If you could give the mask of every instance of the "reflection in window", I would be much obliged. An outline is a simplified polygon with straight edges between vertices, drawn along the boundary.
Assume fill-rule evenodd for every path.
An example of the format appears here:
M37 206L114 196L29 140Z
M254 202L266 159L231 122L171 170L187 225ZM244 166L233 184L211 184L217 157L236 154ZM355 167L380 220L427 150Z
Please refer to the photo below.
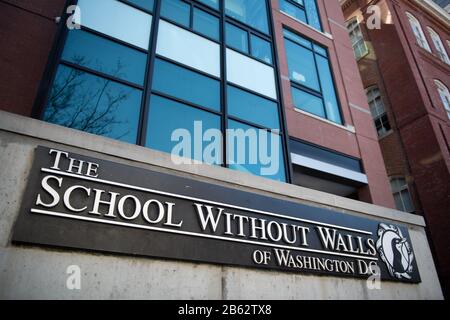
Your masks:
M280 0L279 4L280 6L280 10L294 18L305 23L318 30L322 31L319 14L317 7L316 0Z
M91 75L82 71L60 65L58 69L43 117L43 120L71 128L135 144L137 139L137 132L141 101L141 91L115 82L107 79Z
M366 89L366 93L368 100L369 105L372 116L375 123L375 126L379 137L383 136L391 130L391 126L382 99L379 88L377 87L371 87Z
M228 46L239 51L247 54L249 53L248 36L248 32L238 27L233 25L234 24L227 23L226 26L226 42L227 46Z
M220 36L219 35L219 19L216 17L200 9L194 8L193 19L193 30L198 32L212 39L219 40Z
M74 30L69 32L65 47L62 55L62 59L69 62L100 72L110 75L110 76L134 83L143 86L144 80L147 56L145 53L129 48L107 39L82 30Z
M171 96L208 108L218 111L220 111L220 83L219 81L160 59L156 59L155 62L153 80L153 89Z
M278 108L277 103L246 91L237 88L233 86L229 85L227 90L228 96L228 111L231 116L234 116L254 123L270 129L280 129L280 124L278 112Z
M272 64L272 60L271 45L269 42L257 36L253 35L251 37L251 48L252 50L251 55L256 58L270 64Z
M272 65L272 48L270 42L267 41L256 35L234 25L227 22L226 27L226 43L228 47L235 49L243 53L248 54L257 59L265 62Z
M267 5L266 0L225 0L225 10L227 15L245 24L266 34L269 34L269 29L267 9Z
M356 59L359 59L364 56L368 53L368 49L361 30L360 25L356 17L352 19L347 23L347 28L349 32L349 33Z
M342 124L339 106L334 86L334 82L331 71L326 50L310 41L295 34L287 30L284 30L286 52L291 83L293 100L295 107L323 118Z
M414 208L406 179L402 178L392 178L391 181L391 187L397 209L401 211L408 212L414 212Z
M190 5L182 0L163 0L161 6L161 16L171 20L187 27L191 26L190 25Z

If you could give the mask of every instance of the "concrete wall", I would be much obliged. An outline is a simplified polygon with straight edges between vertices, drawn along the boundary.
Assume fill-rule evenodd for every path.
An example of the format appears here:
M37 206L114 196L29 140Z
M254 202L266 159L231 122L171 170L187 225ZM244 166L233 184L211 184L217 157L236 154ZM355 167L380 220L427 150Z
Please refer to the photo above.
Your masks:
M221 168L203 165L187 166L175 166L168 155L140 147L127 144L0 111L0 299L70 299L74 298L91 299L442 299L442 294L424 228L424 220L420 217L295 186L281 183ZM33 150L39 145L61 149L107 160L197 179L238 189L315 206L332 208L337 211L387 222L394 222L408 227L422 280L421 284L406 284L382 281L381 290L368 290L365 280L276 272L206 264L200 264L127 256L118 256L77 251L13 245L10 240L14 222L17 217L33 158ZM82 271L81 290L70 291L66 287L66 268L71 265L78 265Z

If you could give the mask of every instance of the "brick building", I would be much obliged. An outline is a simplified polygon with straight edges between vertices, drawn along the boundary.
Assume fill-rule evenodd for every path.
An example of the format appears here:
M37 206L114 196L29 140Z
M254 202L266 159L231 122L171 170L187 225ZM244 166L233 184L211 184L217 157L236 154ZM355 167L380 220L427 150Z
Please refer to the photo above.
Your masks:
M1 296L37 297L39 288L48 296L77 297L76 293L64 291L53 278L32 267L38 263L62 265L66 262L65 252L71 248L131 254L111 257L113 265L125 267L122 278L112 275L103 258L77 251L73 254L93 269L101 267L104 287L91 287L93 297L108 297L108 288L126 284L128 291L119 291L119 297L188 298L333 298L442 298L424 231L424 218L396 210L376 132L339 2L324 0L50 0L41 1L0 0L0 131L2 139L2 181L7 181L0 203L7 217L1 245L4 255ZM103 192L97 188L92 212L68 203L75 187L80 192L76 201L87 201L92 189L77 185L64 194L64 204L56 214L82 220L84 228L70 220L21 216L28 203L23 195L25 182L33 183L31 160L37 146L66 150L97 159L107 168L113 163L146 169L158 178L144 180L160 193L185 199L206 199L239 210L251 209L252 214L290 211L291 217L309 224L322 216L315 209L325 209L367 218L373 223L371 231L341 226L342 230L378 237L386 231L391 232L391 251L396 238L409 254L402 271L396 272L393 261L380 264L383 275L391 275L381 291L369 290L365 281L345 280L342 288L332 277L293 278L279 270L265 274L236 267L222 268L216 264L255 266L257 259L249 253L253 239L233 239L231 228L219 240L198 230L168 238L169 245L150 248L133 237L136 233L115 226L125 224L124 203L138 196L121 198L120 222L97 218ZM276 170L266 174L267 163L258 157L255 163L235 161L235 141L228 135L228 130L270 131L269 140L280 148L272 149ZM175 155L204 162L196 165L177 164L172 157L179 141L173 138L175 131L196 137L199 122L201 128L222 133L222 143L209 160L204 156L208 147L204 144L190 152ZM270 246L263 226L255 227L256 218L240 217L242 229L246 218L253 238L258 230ZM372 261L386 259L382 249L385 244L369 239L376 257L363 257ZM351 245L331 254L351 258L364 251ZM136 186L145 173L132 175L129 167L130 177L123 175L121 185ZM48 235L29 231L31 221L37 225L48 222ZM141 267L160 279L132 278ZM414 245L420 248L414 259L405 237L411 231ZM295 210L279 199L309 205L310 209ZM254 147L244 141L244 159L255 157ZM346 224L353 219L331 214L330 222ZM30 269L16 270L12 266L30 258ZM111 204L119 194L111 191L109 218L118 218ZM210 239L193 248L189 236ZM60 255L46 249L56 243L65 248ZM222 240L233 248L243 241L250 246L225 251ZM119 169L101 173L109 179L124 172ZM42 245L37 248L16 247L14 242ZM96 163L90 162L87 180L99 183L90 175ZM70 158L68 175L73 178L74 158ZM166 233L167 224L158 226L157 236ZM159 290L150 292L144 285L149 281ZM135 261L133 255L143 255L152 259ZM161 261L157 258L183 260L187 263ZM69 235L60 240L59 226ZM39 196L33 205L46 206ZM27 211L50 214L44 210L33 208ZM165 270L173 270L174 274L164 279ZM136 229L152 220L147 216ZM185 251L175 251L177 245L186 246ZM411 272L426 269L420 276ZM397 280L415 282L411 286ZM315 245L324 246L317 237ZM149 211L148 201L142 208ZM354 236L361 245L363 238ZM241 276L247 279L241 287ZM319 256L328 252L314 251Z
M377 129L381 148L398 209L424 216L429 224L429 235L433 241L442 282L448 291L450 280L450 244L448 234L450 223L448 216L450 209L450 157L449 153L450 131L449 127L450 115L449 96L450 78L450 16L441 8L431 1L350 1L341 2L357 59L360 72ZM367 25L374 11L370 9L370 5L378 5L381 11L381 29L372 28Z

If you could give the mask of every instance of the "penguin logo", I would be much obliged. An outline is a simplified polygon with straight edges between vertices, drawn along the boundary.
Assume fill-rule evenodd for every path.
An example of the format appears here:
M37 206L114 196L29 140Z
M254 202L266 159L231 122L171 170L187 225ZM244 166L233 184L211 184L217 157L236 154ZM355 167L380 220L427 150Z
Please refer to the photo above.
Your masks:
M382 224L379 225L378 232L378 239L376 245L378 251L381 258L386 265L391 276L398 279L411 279L410 275L413 270L413 264L412 264L414 257L411 247L407 239L402 235L401 231L397 226Z

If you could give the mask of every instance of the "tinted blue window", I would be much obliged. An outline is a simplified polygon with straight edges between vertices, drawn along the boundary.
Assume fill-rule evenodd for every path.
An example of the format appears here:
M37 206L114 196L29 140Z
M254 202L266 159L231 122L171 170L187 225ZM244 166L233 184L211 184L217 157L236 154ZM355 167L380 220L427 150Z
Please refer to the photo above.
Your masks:
M286 0L280 0L280 10L293 17L307 24L306 13L302 8L295 5L291 3Z
M43 119L49 122L95 134L135 144L137 140L137 130L140 113L141 97L141 91L121 84L61 65L58 69L44 114Z
M161 16L163 17L179 23L189 28L190 24L190 5L180 0L163 0L161 8Z
M200 74L178 66L160 59L156 59L154 68L153 89L190 102L219 111L220 111L220 82Z
M339 109L338 103L334 86L334 82L332 76L328 60L321 56L317 56L316 58L321 81L322 91L324 99L327 116L328 119L337 123L342 123L342 121Z
M316 115L320 117L325 118L324 108L322 99L310 94L309 94L294 87L292 87L292 94L294 105L297 108Z
M219 41L219 19L213 15L209 14L202 10L195 8L194 11L193 29L198 32L204 35Z
M271 45L268 41L264 40L259 37L252 35L251 38L251 45L252 51L251 55L258 59L259 59L268 63L272 64L272 58Z
M115 77L141 85L144 83L147 55L143 53L92 34L81 30L75 30L69 32L65 47L63 52L62 59Z
M126 0L129 2L137 5L141 7L150 11L153 11L154 5L154 0Z
M196 0L211 7L217 10L219 9L219 0Z
M248 42L248 33L244 30L231 24L227 23L226 26L226 44L230 47L236 49L245 53L249 53Z
M322 30L320 19L316 3L316 0L304 0L304 3L307 16L308 20L308 24L315 28L319 30Z
M287 55L289 71L291 80L315 90L320 91L319 81L315 65L314 57L312 51L311 51L288 40L284 42L285 44Z
M234 121L229 120L229 129L233 130L242 129L244 134L247 133L247 138L243 135L239 138L234 137L232 143L230 135L227 148L228 152L228 158L229 168L276 180L282 181L286 180L285 174L283 150L281 139L279 135L268 133L266 142L267 150L265 150L257 138L259 135L259 129ZM264 159L260 156L260 152L268 156L268 160ZM275 142L273 149L271 142L272 138ZM274 148L277 144L278 148ZM242 141L240 144L238 140ZM266 161L266 163L261 162Z
M231 17L260 31L267 34L269 33L268 20L267 9L266 4L266 0L225 0L225 6L226 14Z
M327 57L328 55L327 50L317 45L313 45L314 49L315 52L323 56Z
M280 0L280 10L293 17L309 25L318 30L322 30L319 16L316 4L316 0Z
M310 49L312 48L312 44L311 41L299 36L296 34L288 30L284 29L283 32L283 33L285 37L286 38L293 41L294 42L303 46Z
M194 135L195 122L201 122L200 136L208 129L216 129L220 130L221 121L219 116L179 103L154 95L151 97L148 129L146 142L146 146L158 150L168 153L175 152L174 148L181 143L183 139L172 141L172 134L177 133L176 130L183 129L188 131L191 137L191 141L186 143L192 147L185 150L185 153L176 153L176 155L201 161L203 161L203 154L195 154L194 145L194 139L202 139L203 137L199 137ZM207 147L209 143L205 142L203 148Z
M279 129L280 127L279 123L278 106L277 104L269 100L260 97L239 89L232 86L228 86L228 110L229 114L265 127L271 129Z

